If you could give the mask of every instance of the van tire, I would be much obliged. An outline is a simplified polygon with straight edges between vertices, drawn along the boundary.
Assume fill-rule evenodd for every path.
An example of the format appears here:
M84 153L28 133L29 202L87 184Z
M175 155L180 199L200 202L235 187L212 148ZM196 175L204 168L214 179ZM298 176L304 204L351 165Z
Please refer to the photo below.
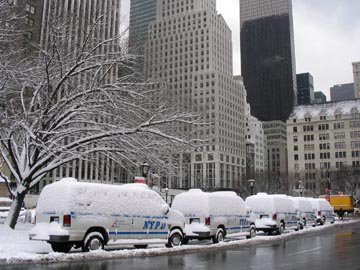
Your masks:
M81 251L86 252L98 250L103 250L104 248L104 243L105 243L103 235L99 232L95 231L96 232L91 232L87 234L84 240L84 244Z
M71 250L72 246L72 244L64 243L50 243L53 251L56 252L63 253L67 253Z
M189 241L189 238L185 238L187 237L183 238L182 244L185 245L187 245Z
M284 232L285 228L285 224L282 222L281 222L279 227L277 231L277 234L280 235Z
M137 249L145 249L149 246L147 245L135 245L133 246Z
M256 229L254 225L251 225L249 235L246 236L247 239L250 239L256 236Z
M221 242L225 241L224 240L225 234L223 229L222 228L218 228L217 232L216 232L215 236L212 237L212 240L214 244Z
M164 245L169 248L170 248L178 246L181 246L183 242L183 236L180 230L175 229L175 230L171 232L170 237L168 239L168 243Z

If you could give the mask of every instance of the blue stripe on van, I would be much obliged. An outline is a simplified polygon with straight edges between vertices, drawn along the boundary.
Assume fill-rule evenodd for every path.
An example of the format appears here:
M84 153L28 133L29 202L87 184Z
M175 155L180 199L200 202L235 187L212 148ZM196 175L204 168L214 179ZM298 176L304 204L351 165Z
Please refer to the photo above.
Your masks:
M146 234L153 235L166 235L168 234L167 230L166 232L123 232L125 231L117 232L111 231L110 230L109 235L148 235Z
M119 214L98 213L86 212L81 212L71 211L70 213L72 217L81 216L106 216L117 217L134 218L153 219L157 219L164 220L168 219L168 216L157 216L141 215L137 215Z
M251 227L249 226L245 226L241 227L228 227L224 229L228 231L232 230L236 230L247 229Z

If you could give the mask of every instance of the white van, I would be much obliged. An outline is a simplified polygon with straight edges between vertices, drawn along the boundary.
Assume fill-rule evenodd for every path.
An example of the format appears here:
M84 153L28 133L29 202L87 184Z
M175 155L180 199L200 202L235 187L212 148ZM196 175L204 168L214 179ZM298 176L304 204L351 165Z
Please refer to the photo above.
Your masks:
M315 212L316 219L316 223L320 225L324 225L326 221L330 221L328 222L333 223L335 222L335 216L333 208L327 200L322 198L306 198L312 203L314 214Z
M289 196L283 195L269 195L266 193L258 193L258 194L250 196L246 198L245 202L252 210L255 215L256 219L256 223L255 223L257 231L263 231L270 234L274 233L278 234L282 234L285 229L299 229L301 225L298 221L294 204L292 200Z
M172 203L172 208L179 211L184 214L186 222L186 236L183 243L187 243L191 239L212 239L214 243L222 242L225 236L229 237L232 236L244 235L248 238L254 237L256 233L255 223L255 219L252 217L251 212L246 206L242 198L237 196L235 192L227 191L220 192L206 193L198 189L191 189L189 191L176 195Z
M306 226L316 226L316 217L311 202L304 197L291 197L294 203L295 208L300 225L301 223L301 228L305 227Z
M141 184L130 184L121 186L78 182L73 178L66 178L55 183L45 186L40 195L36 211L36 225L30 232L28 237L32 240L39 240L46 241L51 244L53 250L59 252L68 252L72 247L81 248L85 251L101 249L111 241L127 242L139 248L145 248L148 244L159 243L165 243L167 247L182 245L184 234L185 220L182 214L169 208L160 195Z

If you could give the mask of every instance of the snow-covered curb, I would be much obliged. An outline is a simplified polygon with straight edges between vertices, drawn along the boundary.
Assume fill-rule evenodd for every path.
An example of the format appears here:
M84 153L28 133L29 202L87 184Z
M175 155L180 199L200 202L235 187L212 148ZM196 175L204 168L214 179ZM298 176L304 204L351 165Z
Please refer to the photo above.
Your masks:
M360 220L350 221L338 222L333 225L328 225L311 228L307 228L298 232L292 231L279 236L273 236L259 235L252 239L247 240L245 239L229 241L217 244L202 245L200 244L192 244L180 247L172 248L171 249L159 246L151 247L144 249L127 249L100 251L86 253L78 252L69 253L67 254L52 252L48 244L41 242L25 241L24 245L30 247L26 250L19 241L13 245L8 242L0 241L0 265L2 265L36 263L46 263L93 260L106 259L111 259L135 257L140 257L164 255L170 254L187 253L202 251L224 249L260 244L288 239L314 233L336 227L349 225L360 221ZM17 244L20 252L16 252L16 246ZM25 230L21 232L25 237ZM4 233L4 230L0 230L0 233ZM1 241L3 237L0 236Z

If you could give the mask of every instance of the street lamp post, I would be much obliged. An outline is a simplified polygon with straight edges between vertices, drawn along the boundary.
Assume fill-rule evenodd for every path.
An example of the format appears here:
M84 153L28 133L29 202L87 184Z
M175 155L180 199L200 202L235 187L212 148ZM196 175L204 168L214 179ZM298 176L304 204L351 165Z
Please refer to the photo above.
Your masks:
M331 188L331 184L330 173L331 172L327 171L327 188L328 190L327 199L330 203Z
M300 180L299 182L300 196L301 198L303 196L304 188L303 182Z
M167 187L164 189L165 195L165 200L167 204L168 202L168 197L169 189Z
M249 182L250 190L250 194L253 195L254 193L254 188L255 180L253 179L249 179L248 182Z

